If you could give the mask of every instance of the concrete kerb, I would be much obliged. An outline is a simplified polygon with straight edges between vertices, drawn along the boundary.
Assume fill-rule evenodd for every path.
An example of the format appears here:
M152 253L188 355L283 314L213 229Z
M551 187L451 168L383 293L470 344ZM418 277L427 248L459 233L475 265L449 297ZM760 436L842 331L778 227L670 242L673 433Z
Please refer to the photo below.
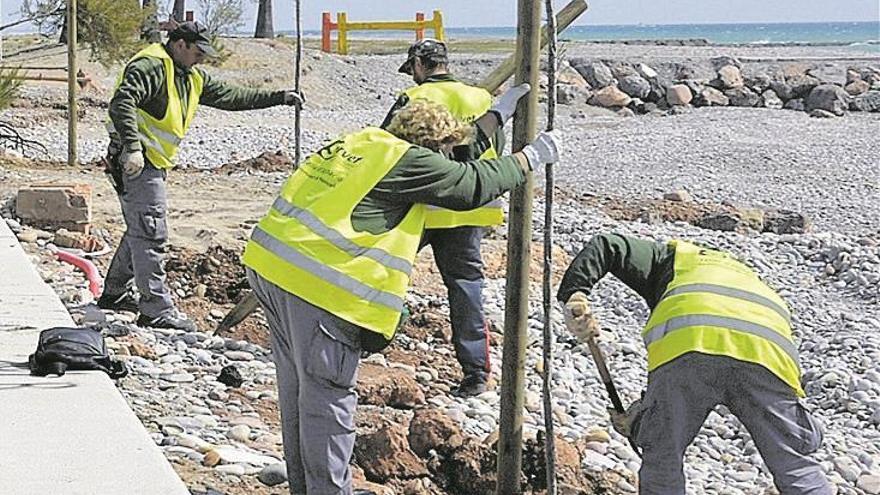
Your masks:
M0 493L21 495L55 493L92 495L97 494L185 495L190 493L108 377L103 372L70 372L61 377L33 377L27 369L27 356L34 351L40 330L54 326L73 326L73 321L57 295L43 282L5 222L0 219L0 266L3 274L0 280L0 419Z

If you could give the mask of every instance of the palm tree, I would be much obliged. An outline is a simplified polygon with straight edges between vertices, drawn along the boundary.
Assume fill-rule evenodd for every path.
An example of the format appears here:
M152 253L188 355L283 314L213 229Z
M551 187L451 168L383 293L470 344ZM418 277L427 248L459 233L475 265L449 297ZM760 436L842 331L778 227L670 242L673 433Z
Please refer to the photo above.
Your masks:
M184 21L185 13L185 0L174 0L172 12L172 16L175 20L180 21Z
M272 11L272 0L259 0L258 12L256 21L255 38L274 38L274 33Z

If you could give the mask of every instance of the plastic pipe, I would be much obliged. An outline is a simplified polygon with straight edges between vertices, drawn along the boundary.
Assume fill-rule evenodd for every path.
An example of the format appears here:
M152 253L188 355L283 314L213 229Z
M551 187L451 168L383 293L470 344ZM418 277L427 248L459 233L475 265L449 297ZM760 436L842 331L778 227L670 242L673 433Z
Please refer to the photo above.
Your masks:
M89 290L96 299L101 295L103 280L99 273L97 268L91 261L84 258L68 252L60 250L55 250L54 252L57 258L62 261L73 265L83 272L89 282Z

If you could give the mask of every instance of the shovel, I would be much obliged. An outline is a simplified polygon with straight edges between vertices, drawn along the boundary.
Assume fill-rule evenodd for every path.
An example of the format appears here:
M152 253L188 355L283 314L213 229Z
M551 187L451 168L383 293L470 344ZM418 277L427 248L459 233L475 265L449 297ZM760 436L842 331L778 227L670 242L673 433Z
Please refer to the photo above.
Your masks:
M601 378L608 393L610 400L615 411L621 414L625 414L626 412L623 406L606 364L606 361L603 353L593 337L589 337L586 342L598 370ZM628 436L627 438L631 447L638 456L641 457L641 452L632 438Z
M214 331L213 336L227 331L237 325L249 316L259 305L259 301L255 294L251 291L246 294L227 314Z

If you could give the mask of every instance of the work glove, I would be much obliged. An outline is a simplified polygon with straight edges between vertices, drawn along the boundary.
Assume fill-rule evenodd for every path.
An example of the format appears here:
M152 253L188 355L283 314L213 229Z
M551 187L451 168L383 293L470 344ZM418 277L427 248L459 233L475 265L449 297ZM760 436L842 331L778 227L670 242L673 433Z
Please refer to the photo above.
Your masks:
M552 164L559 160L561 138L558 131L542 131L531 144L525 146L521 151L527 157L529 164L529 169L532 170L541 163Z
M141 150L126 149L118 156L119 163L124 173L130 178L136 178L142 173L145 163L143 153Z
M563 313L566 326L570 332L576 336L579 341L585 342L589 339L598 337L599 333L599 326L592 313L587 296L582 292L578 291L571 296L565 305Z
M304 95L300 92L293 90L286 90L284 93L284 97L283 104L291 106L302 106L305 100Z
M512 87L503 93L496 103L491 107L489 111L494 112L498 115L502 127L514 114L519 100L524 96L530 92L530 86L527 82L522 84Z
M637 399L628 407L626 411L622 413L611 407L607 408L614 430L627 438L631 438L638 433L638 429L642 414L642 399Z

